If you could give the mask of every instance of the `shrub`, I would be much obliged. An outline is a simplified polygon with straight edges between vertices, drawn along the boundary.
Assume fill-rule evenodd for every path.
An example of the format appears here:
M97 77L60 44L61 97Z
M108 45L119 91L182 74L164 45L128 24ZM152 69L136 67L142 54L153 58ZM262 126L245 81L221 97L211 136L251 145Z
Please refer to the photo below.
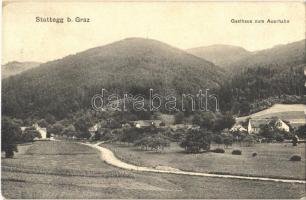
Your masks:
M302 138L306 138L306 125L302 125L304 126L300 126L296 132L297 132L298 136Z
M113 131L112 131L108 129L106 129L103 134L102 133L100 139L110 142L113 142L117 140L117 138Z
M293 155L290 159L290 161L301 161L301 156L297 155Z
M248 135L242 140L242 141L245 146L248 147L253 146L255 142L255 140L252 136Z
M252 152L252 157L256 157L257 155L257 153L255 151L253 154Z
M279 142L283 142L284 140L284 134L276 133L275 136L274 136L276 141Z
M21 141L24 142L33 142L34 138L41 138L41 134L33 127L28 127L30 128L26 128L24 132L21 136Z
M217 148L217 149L212 150L212 152L217 153L225 153L225 150L221 148Z
M228 146L232 146L233 141L233 137L231 136L226 136L223 140L223 141L225 148L228 148Z
M217 144L223 144L223 137L220 135L213 135L213 141Z
M242 153L243 152L239 149L234 149L232 152L233 155L241 155Z
M37 124L41 127L47 128L49 124L48 123L45 119L40 119L42 120L37 121Z
M175 117L175 124L179 124L183 123L184 119L184 113L183 112L180 112L176 113L174 117Z
M117 122L119 121L114 120L110 120L107 125L107 127L112 129L121 128L122 127L121 123Z

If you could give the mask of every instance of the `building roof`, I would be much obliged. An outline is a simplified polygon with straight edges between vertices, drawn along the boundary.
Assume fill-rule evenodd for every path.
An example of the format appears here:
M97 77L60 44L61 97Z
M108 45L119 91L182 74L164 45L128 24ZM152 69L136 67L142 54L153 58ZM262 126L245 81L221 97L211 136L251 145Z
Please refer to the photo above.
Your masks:
M152 123L155 125L159 126L162 121L160 120L139 120L137 121L133 121L131 122L135 125L138 124L142 127L147 127L152 125Z
M258 128L262 125L265 125L270 123L271 121L271 119L250 119L251 126L254 128Z
M261 124L262 125L270 124L272 122L282 122L286 124L287 126L287 124L280 119L278 118L261 118L259 119L250 119L251 126L254 128L260 128ZM274 125L276 125L275 123Z
M242 132L243 131L247 131L246 127L245 129L241 124L236 124L229 130L232 131L238 131Z

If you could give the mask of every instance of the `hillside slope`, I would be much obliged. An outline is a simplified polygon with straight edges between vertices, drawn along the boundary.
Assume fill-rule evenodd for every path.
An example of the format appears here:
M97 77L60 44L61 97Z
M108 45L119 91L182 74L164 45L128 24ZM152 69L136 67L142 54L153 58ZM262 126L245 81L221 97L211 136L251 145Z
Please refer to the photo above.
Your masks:
M236 118L236 122L244 121L248 118L257 119L277 117L283 120L290 122L290 124L294 127L298 127L298 126L306 124L306 114L305 116L306 109L306 105L300 104L276 104L271 107L262 111L247 116Z
M305 78L303 72L306 66L305 49L305 40L303 40L284 45L279 45L273 48L256 52L228 66L229 76L230 78L224 83L219 91L220 103L220 108L224 110L229 110L235 113L245 115L252 111L251 105L260 102L266 102L266 104L270 104L268 98L274 98L281 100L279 103L304 103L305 89ZM295 99L298 101L292 101L289 99ZM288 95L293 98L287 97Z
M2 65L1 71L2 79L11 76L18 74L25 71L39 66L42 63L36 62L22 62L12 61L14 62L10 62L4 65Z
M250 55L252 53L248 51L241 47L228 45L210 45L212 46L196 47L198 48L187 49L186 51L189 53L204 59L212 62L217 65L221 67L226 68L232 64Z
M259 51L253 53L233 63L228 67L236 71L244 68L257 67L271 67L275 68L288 69L289 67L301 65L306 63L305 44L305 40L299 41L283 45L278 45L272 48Z
M3 110L4 114L23 117L33 113L37 115L49 113L59 117L65 117L69 113L85 108L90 108L90 102L91 98L94 94L101 93L102 88L106 89L110 92L123 93L142 94L147 95L149 92L149 88L162 92L170 89L176 94L198 92L199 89L212 88L218 88L224 79L224 73L222 69L207 61L189 54L182 50L173 47L155 40L151 40L138 38L130 38L100 47L95 48L57 60L40 65L40 67L25 72L19 75L3 80Z

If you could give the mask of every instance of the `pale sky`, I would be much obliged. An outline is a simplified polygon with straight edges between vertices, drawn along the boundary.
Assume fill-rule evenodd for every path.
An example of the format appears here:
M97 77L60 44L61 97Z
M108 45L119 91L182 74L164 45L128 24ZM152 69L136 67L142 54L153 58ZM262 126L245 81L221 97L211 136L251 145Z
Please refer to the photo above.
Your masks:
M262 3L243 2L237 3L213 2L154 2L141 2L97 2L77 3L61 2L45 3L40 2L20 3L9 3L3 7L2 37L3 43L2 64L11 61L36 61L43 62L61 58L65 56L91 48L103 45L129 37L139 37L156 39L176 47L184 49L215 44L226 44L240 46L252 51L272 47L279 44L284 44L300 40L305 38L305 3L266 2ZM41 23L35 22L35 17L61 17L65 18L85 17L90 19L90 23ZM231 19L264 19L288 19L291 23L283 24L237 24L231 23Z

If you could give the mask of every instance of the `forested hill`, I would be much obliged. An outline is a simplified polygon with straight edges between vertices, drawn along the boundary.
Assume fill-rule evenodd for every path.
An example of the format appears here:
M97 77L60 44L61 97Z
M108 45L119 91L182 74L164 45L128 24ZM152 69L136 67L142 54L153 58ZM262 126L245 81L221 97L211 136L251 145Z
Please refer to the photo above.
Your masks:
M246 57L251 55L252 53L248 51L241 47L229 45L223 45L219 44L221 45L215 45L200 47L189 49L186 51L194 55L212 62L217 65L221 67L226 69L231 65L236 62Z
M231 68L232 77L226 81L219 91L221 102L220 103L223 110L232 110L234 113L247 114L252 110L257 110L259 109L254 107L270 106L274 103L306 103L305 98L305 77L303 71L306 66L305 55L305 40L300 41L285 45L280 45L270 49L260 51L232 65Z
M1 71L2 79L11 76L18 74L22 72L39 66L40 63L38 62L22 62L12 61L14 62L10 62L4 65L2 65Z
M257 67L268 67L286 69L304 64L305 64L306 60L305 47L305 39L300 41L295 42L284 45L278 45L272 48L259 51L253 53L231 64L228 68L236 72L246 68Z
M104 88L110 92L140 94L147 93L150 87L158 91L167 89L171 89L177 94L184 92L192 93L204 88L218 88L224 79L225 75L223 70L212 63L187 53L184 51L160 42L159 41L139 38L130 38L107 45L95 48L73 55L68 56L62 59L42 64L37 68L29 70L19 75L13 76L2 81L2 105L3 114L22 118L32 114L40 116L49 113L57 117L62 118L80 109L91 107L90 100L94 94L101 93L101 89Z

